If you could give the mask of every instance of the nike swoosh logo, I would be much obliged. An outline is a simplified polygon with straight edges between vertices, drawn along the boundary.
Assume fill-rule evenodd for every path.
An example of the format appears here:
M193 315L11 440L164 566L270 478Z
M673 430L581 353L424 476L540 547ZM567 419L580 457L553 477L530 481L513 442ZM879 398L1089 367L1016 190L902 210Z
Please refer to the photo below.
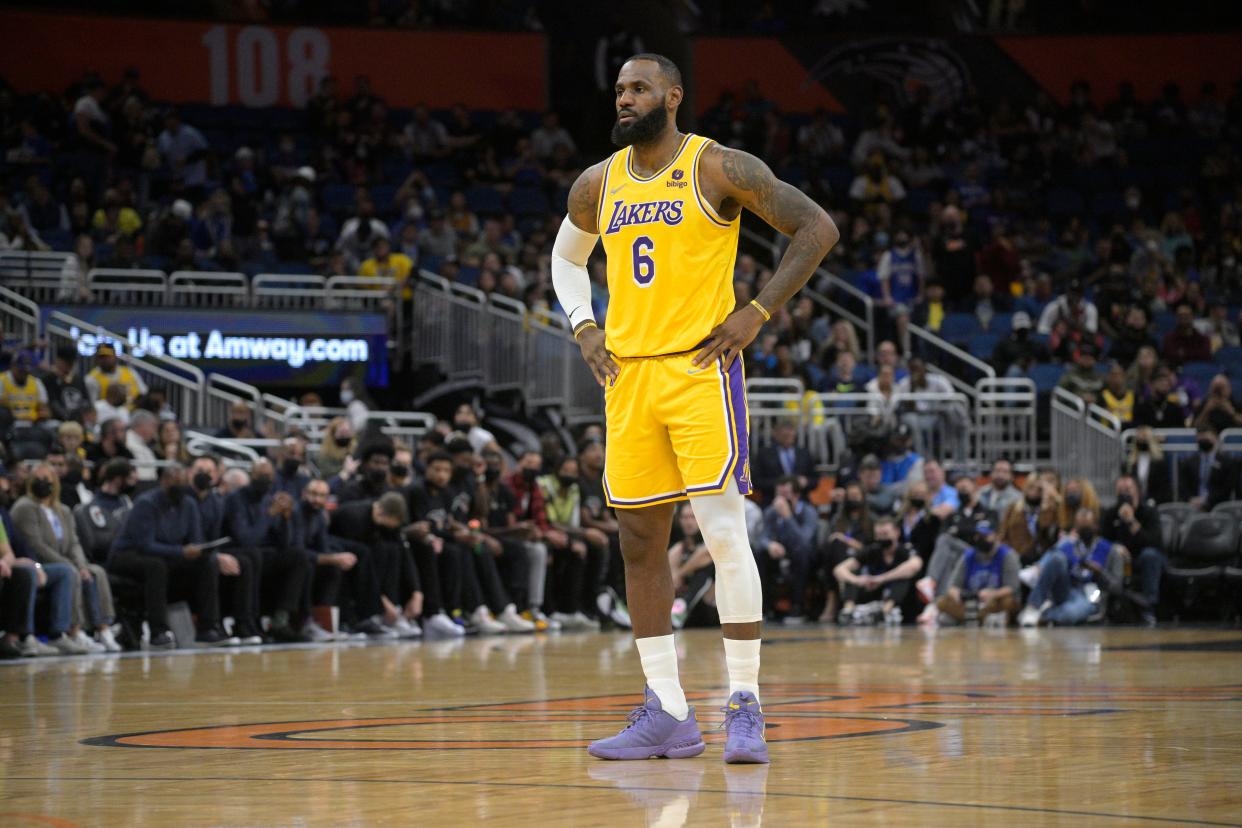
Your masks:
M614 195L627 185L623 183L623 184L609 191L609 196Z

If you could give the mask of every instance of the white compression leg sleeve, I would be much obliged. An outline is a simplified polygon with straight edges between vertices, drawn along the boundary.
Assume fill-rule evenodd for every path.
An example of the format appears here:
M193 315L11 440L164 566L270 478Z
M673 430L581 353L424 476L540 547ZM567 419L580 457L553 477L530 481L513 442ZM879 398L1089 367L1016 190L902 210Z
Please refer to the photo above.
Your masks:
M748 623L762 620L762 587L758 570L748 539L743 499L737 488L735 480L730 479L727 490L720 494L691 497L692 508L715 566L717 607L721 623Z

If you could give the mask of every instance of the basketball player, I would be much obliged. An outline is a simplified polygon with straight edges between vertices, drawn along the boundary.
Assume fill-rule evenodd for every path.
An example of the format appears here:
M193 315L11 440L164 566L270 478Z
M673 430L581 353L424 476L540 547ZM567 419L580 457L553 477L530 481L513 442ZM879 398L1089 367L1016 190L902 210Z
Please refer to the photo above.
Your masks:
M673 591L666 551L676 502L689 498L716 568L716 598L723 631L731 694L726 708L725 762L768 762L758 685L762 601L760 580L747 537L742 497L750 491L746 402L741 351L753 341L765 321L802 287L840 235L827 214L798 189L777 180L767 166L753 156L677 130L676 115L684 94L679 69L664 56L640 53L622 65L615 85L617 118L611 137L623 149L583 172L570 190L568 215L553 246L552 271L555 290L568 315L583 356L605 390L608 434L604 478L607 502L617 510L633 631L647 682L645 700L619 735L591 743L589 753L608 760L698 756L704 749L700 731L680 685L670 614ZM755 301L736 310L732 285L741 209L749 209L792 239L779 268ZM593 319L587 263L595 242L603 236L610 301L606 332Z

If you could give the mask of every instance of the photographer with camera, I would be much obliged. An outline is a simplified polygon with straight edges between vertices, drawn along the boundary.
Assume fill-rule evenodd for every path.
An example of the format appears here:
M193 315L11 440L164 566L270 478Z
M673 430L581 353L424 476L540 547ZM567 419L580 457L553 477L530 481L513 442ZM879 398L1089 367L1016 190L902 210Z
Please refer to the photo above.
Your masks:
M900 625L903 617L900 607L909 593L914 578L922 568L923 561L910 545L899 541L900 533L895 521L887 515L874 522L874 541L866 546L861 553L842 562L834 570L834 575L841 587L842 608L838 619L841 624L873 624L881 617L886 625Z

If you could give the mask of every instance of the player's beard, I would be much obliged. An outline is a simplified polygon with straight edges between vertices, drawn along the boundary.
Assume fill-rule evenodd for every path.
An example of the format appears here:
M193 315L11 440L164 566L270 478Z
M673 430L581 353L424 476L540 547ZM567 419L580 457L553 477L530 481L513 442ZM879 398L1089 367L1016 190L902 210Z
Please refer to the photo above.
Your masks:
M662 106L658 106L645 115L637 116L629 123L623 123L618 119L611 132L611 139L614 144L620 147L645 144L655 140L666 128L668 121L668 111Z

